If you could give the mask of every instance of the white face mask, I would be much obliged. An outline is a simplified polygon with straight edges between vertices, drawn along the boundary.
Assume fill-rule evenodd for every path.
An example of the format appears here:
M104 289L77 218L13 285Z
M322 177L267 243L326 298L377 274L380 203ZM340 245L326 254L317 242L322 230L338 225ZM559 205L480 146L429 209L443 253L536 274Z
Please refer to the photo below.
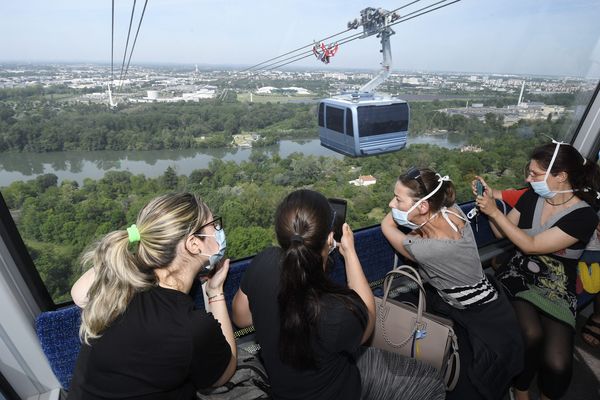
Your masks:
M408 220L409 214L422 202L433 196L442 186L444 181L450 181L450 179L447 175L443 177L437 173L438 179L438 186L431 192L424 197L420 199L412 206L407 211L403 211L392 207L392 216L395 222L399 225L408 228L412 230L417 229L421 227L430 220L433 216L429 219L423 223L419 225L412 222Z
M546 171L543 181L534 181L530 182L531 187L538 196L549 199L554 197L558 193L566 193L573 192L572 188L571 190L556 191L551 191L547 183L550 172L558 153L560 145L565 143L557 142L553 140L552 142L556 144L556 147L549 165Z

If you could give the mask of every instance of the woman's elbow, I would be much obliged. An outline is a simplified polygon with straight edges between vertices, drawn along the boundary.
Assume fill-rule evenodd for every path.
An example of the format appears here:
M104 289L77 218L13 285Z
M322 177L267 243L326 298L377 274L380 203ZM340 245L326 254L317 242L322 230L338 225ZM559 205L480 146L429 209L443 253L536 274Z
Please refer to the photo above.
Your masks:
M221 376L212 386L214 387L218 387L223 385L229 381L234 374L236 370L237 366L237 359L236 355L232 353L229 363L227 367Z

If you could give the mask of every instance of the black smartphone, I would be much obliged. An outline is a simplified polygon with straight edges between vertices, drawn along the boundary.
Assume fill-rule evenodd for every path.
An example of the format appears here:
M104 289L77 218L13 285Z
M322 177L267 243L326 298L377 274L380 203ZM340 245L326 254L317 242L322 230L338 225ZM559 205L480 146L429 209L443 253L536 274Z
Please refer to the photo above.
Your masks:
M335 212L335 217L333 221L332 231L334 232L334 238L338 243L341 239L342 235L342 228L344 223L346 219L347 205L347 201L343 199L335 198L329 198L328 200L332 208Z
M484 186L481 181L477 180L476 183L476 191L478 196L483 196L484 190L485 189Z

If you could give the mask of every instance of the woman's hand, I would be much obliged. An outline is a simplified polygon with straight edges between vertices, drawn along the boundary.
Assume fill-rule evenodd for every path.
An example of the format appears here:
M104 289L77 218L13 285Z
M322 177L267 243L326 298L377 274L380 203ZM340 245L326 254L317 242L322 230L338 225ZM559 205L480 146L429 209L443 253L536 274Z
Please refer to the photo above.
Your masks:
M345 258L351 252L355 253L354 238L353 233L351 229L347 223L344 223L342 227L342 236L341 240L339 244L339 250L341 255Z
M211 278L207 279L206 287L206 291L208 296L219 295L217 294L223 293L223 285L228 273L230 261L231 260L227 259L220 263L215 266L217 269L215 273Z
M476 196L475 202L477 207L479 211L491 218L495 218L496 213L501 213L496 204L496 200L492 197L491 192L491 188L485 186L484 192L482 196Z

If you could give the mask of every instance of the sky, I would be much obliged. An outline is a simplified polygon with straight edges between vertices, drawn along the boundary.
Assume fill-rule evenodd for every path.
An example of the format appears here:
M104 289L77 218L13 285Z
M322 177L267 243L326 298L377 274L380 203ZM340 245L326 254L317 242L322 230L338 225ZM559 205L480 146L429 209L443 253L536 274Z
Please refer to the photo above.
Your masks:
M390 38L394 71L444 71L590 77L600 77L600 0L462 0L447 7L394 26L395 35ZM410 2L385 0L364 1L348 0L149 0L132 59L132 65L153 63L246 66L256 64L346 29L347 22L360 16L360 10L370 6L393 10ZM17 62L89 62L109 64L111 59L111 0L0 0L0 63ZM290 66L326 69L349 68L378 69L381 61L379 40L374 36L344 44L328 66L311 57ZM133 0L115 0L115 34L114 63L119 66L123 58ZM422 0L400 11L401 16L438 0ZM145 0L137 0L132 39ZM341 38L355 32L351 31L336 38Z

